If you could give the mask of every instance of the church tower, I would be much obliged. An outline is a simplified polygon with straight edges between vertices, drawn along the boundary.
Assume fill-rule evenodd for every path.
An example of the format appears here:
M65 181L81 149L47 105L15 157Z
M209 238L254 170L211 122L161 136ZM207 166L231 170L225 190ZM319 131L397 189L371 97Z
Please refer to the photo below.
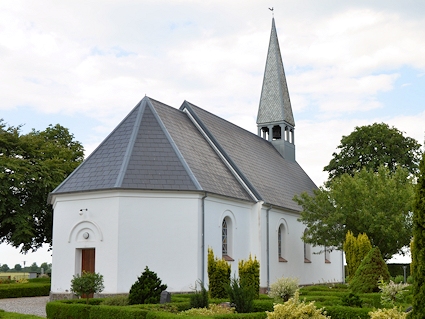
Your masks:
M264 75L257 119L258 135L271 142L274 146L284 158L291 161L295 161L295 155L294 132L295 125L284 69L274 19L273 17L269 46Z

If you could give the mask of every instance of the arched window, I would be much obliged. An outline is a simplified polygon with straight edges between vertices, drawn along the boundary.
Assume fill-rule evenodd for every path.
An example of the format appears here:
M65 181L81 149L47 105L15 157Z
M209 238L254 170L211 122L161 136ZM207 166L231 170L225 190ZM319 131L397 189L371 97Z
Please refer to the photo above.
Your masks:
M222 258L227 261L233 261L234 259L230 257L232 253L232 223L230 218L229 217L225 217L222 222Z
M284 258L285 256L285 243L286 245L285 238L285 226L282 224L281 224L278 229L278 256L279 262L286 262L288 261Z
M304 243L304 262L307 263L311 263L311 247L309 243L308 245L305 241ZM305 229L304 234L307 232L307 229Z

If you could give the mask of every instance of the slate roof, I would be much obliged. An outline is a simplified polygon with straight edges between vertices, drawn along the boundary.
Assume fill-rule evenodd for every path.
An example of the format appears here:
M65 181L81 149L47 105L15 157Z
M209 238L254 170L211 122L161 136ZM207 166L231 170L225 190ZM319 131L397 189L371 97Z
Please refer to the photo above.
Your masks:
M287 84L276 30L274 17L272 20L272 27L264 75L259 107L257 118L257 124L266 124L284 121L293 126L295 125Z

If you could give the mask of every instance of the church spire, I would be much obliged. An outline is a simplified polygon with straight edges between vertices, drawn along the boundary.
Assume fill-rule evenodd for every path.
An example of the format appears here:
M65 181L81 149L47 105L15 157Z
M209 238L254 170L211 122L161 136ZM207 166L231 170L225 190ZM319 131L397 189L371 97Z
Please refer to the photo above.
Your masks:
M274 18L273 19L269 45L259 106L257 118L258 134L272 142L282 156L290 160L295 160L294 130L295 124L285 74L279 45Z

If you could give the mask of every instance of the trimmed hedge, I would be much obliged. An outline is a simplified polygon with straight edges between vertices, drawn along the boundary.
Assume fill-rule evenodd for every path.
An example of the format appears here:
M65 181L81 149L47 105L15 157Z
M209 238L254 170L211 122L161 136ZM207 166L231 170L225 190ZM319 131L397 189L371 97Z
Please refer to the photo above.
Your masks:
M33 283L17 284L0 284L0 299L9 298L31 297L42 296L49 296L50 291L51 287L50 283Z
M359 308L355 307L339 306L327 306L324 308L326 311L326 315L332 317L330 318L345 319L370 319L370 317L368 313L374 309L370 308Z
M130 307L114 306L93 306L90 310L90 318L114 319L118 318L123 319L145 319L149 311L147 310Z
M78 303L67 303L59 301L49 302L46 306L46 310L47 318L56 319L85 319L89 318L90 311L93 306L89 304L90 305Z
M270 298L268 299L258 300L254 300L253 303L253 312L258 312L273 311L274 300Z

